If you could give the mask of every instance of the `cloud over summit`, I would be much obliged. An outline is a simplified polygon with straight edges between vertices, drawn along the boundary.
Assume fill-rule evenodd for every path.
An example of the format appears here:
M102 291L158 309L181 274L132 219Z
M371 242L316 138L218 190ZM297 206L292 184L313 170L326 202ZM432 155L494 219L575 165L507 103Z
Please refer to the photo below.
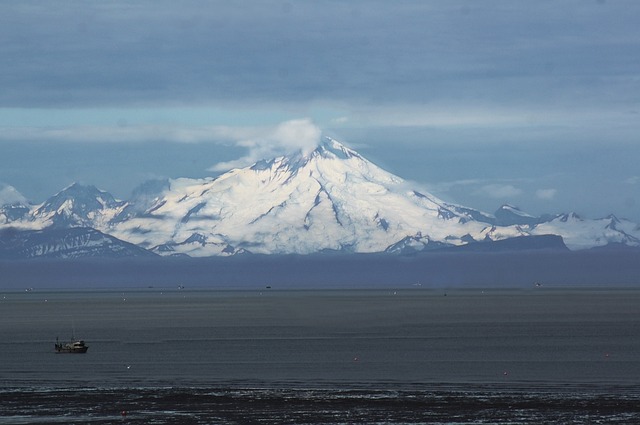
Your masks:
M318 145L321 139L321 130L308 118L292 120L281 123L274 128L268 128L248 139L238 140L237 145L248 150L247 154L241 158L230 161L221 162L210 167L209 170L219 172L250 165L262 159L266 159L282 155L299 151L305 154L312 152Z

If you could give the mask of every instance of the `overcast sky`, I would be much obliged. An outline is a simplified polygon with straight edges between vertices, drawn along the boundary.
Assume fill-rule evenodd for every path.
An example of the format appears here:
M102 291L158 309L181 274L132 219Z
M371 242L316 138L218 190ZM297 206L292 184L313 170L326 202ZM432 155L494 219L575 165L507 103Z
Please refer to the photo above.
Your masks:
M640 222L640 4L637 0L523 1L172 1L0 1L0 187L11 185L33 202L40 202L75 181L97 186L125 199L134 187L150 178L215 176L229 166L247 165L252 160L305 147L319 132L337 138L387 170L416 183L442 199L491 212L507 202L535 214L573 211L594 219L611 213ZM291 120L299 124L300 144L290 141Z

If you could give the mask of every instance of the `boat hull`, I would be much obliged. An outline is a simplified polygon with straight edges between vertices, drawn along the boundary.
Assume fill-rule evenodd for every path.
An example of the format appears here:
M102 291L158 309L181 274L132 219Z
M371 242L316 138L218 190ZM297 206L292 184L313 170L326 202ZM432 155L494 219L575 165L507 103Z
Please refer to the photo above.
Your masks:
M55 351L57 352L55 353L71 353L75 354L82 353L86 353L88 349L87 345L83 348L66 348L62 347L60 348L56 347Z
M86 353L89 347L85 345L84 341L75 341L67 344L57 343L55 345L55 353L64 353L79 354Z

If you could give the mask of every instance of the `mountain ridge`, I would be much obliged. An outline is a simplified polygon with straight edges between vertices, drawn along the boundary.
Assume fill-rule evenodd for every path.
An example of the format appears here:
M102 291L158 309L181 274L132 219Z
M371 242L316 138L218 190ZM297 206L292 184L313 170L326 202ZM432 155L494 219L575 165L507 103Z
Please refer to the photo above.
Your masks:
M640 226L627 220L621 220L612 215L604 219L586 220L573 213L534 217L507 203L491 215L475 209L446 202L384 170L336 140L326 137L315 150L258 161L249 167L233 169L219 176L198 179L182 178L144 183L128 201L117 200L110 194L95 187L74 183L40 204L33 206L0 206L0 229L9 227L21 232L51 228L90 228L158 255L225 256L244 253L265 254L309 254L321 252L365 253L383 252L401 254L459 247L484 242L494 242L515 238L559 235L569 249L588 249L609 244L640 246Z

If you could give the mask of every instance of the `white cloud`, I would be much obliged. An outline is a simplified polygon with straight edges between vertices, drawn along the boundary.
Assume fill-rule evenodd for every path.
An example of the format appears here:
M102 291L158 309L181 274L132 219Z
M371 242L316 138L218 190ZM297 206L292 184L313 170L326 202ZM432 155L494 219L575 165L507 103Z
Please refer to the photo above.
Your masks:
M487 196L496 199L501 199L514 197L518 196L522 194L522 190L512 185L508 184L489 184L484 186L483 186L476 191L477 194Z
M179 143L233 143L239 146L248 148L252 152L262 149L267 150L300 150L307 151L315 149L320 139L321 130L308 119L302 119L283 122L275 127L249 126L240 127L226 126L204 126L149 124L125 125L31 126L0 126L0 141L41 141L83 143L133 143L155 141Z
M353 127L420 127L445 130L474 130L489 131L493 136L508 137L512 140L521 140L527 137L562 140L569 143L577 138L583 143L594 140L600 144L604 135L608 136L608 143L615 141L622 144L635 143L637 131L637 116L627 113L620 108L608 108L604 109L588 105L559 106L555 107L541 106L535 104L519 105L508 105L484 104L471 101L461 101L457 103L444 101L421 104L408 102L393 104L385 103L366 105L353 105L348 124ZM458 140L465 143L482 144L477 135L470 134ZM522 132L516 135L515 131Z
M210 171L225 171L231 168L246 166L260 160L298 151L309 153L317 147L321 138L321 130L308 118L284 121L276 126L247 126L243 127L221 126L197 126L150 124L109 126L70 126L48 127L29 126L15 127L0 127L0 141L42 141L84 143L134 143L154 141L160 141L176 143L224 143L246 148L248 152L244 157L216 164L209 168Z
M483 180L477 179L463 179L459 180L446 182L435 183L430 185L433 189L435 191L443 192L447 192L451 190L456 187L463 186L476 186L482 184Z
M298 120L293 120L282 123L278 126L273 134L269 139L268 143L272 146L279 146L291 150L300 150L306 153L313 151L319 144L321 136L321 130L308 119L300 119Z
M269 129L265 129L263 134L247 139L238 141L237 145L248 149L248 153L243 157L235 160L218 163L209 168L209 171L226 171L232 168L237 168L250 165L260 160L298 151L308 153L314 150L319 144L321 137L321 130L309 119L304 119L292 120L281 123L277 127Z
M347 124L350 120L349 117L345 116L340 116L342 117L335 118L330 120L330 124L337 125Z
M519 125L527 121L527 116L520 111L488 106L472 108L466 105L450 105L441 103L434 105L418 105L414 104L406 105L368 105L354 111L354 121L366 125L396 126L401 127L443 127L466 126L496 126Z
M24 127L0 127L0 141L44 141L82 143L132 143L154 141L163 141L181 143L195 143L228 141L251 137L259 133L256 128L245 128L225 126L189 126L167 125L146 125L96 126Z
M536 195L538 199L545 200L550 200L554 199L557 193L556 189L549 188L551 189L539 189L536 191Z

